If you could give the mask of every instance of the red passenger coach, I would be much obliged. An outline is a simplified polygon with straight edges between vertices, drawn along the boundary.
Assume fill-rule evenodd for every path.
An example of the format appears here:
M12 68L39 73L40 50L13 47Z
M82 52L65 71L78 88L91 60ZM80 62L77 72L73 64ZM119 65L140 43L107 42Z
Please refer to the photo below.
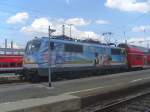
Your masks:
M128 65L129 68L144 68L145 66L149 66L150 64L150 56L149 49L146 48L133 45L123 44L119 44L119 47L125 48L127 53L127 57Z
M150 53L148 53L147 58L147 64L150 65Z
M6 48L0 48L0 73L16 72L21 70L22 69L23 59L23 54L24 50L22 49L13 49L9 48L5 49Z
M13 67L22 67L23 57L22 55L0 55L0 68L1 68L8 67L6 68Z
M126 47L127 52L127 56L128 64L129 68L143 68L144 64L144 52L142 51L137 47L128 45L127 49Z

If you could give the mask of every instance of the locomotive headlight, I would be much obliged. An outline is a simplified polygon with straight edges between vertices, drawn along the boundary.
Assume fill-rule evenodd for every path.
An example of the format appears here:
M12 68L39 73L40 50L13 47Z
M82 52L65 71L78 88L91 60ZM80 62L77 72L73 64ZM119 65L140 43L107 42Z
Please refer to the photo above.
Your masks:
M24 58L23 64L34 64L36 62L31 58Z

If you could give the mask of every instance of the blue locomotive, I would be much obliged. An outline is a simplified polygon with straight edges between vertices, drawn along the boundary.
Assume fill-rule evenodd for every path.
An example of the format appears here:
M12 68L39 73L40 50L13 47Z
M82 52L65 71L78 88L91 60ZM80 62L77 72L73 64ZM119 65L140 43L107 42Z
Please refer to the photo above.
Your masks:
M60 73L66 73L66 74L63 75L67 75L67 73L83 72L88 71L102 71L106 70L119 69L126 68L127 66L127 62L125 49L117 47L105 45L98 43L82 41L75 40L71 39L67 39L62 36L57 36L50 39L50 46L51 50L50 55L50 60L52 73L52 77L54 77ZM23 60L24 76L29 80L36 80L40 78L40 77L44 77L48 76L48 65L49 53L48 55L49 38L47 37L44 37L40 38L36 38L28 42L25 50L24 61Z

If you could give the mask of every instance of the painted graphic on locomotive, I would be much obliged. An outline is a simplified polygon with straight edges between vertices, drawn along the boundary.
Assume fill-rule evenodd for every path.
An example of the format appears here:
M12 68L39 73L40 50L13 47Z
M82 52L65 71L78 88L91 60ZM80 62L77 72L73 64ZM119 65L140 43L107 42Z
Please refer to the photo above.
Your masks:
M63 71L69 71L76 70L80 71L88 69L99 69L106 67L112 68L116 67L120 68L121 67L126 67L127 62L125 50L124 48L114 47L103 45L90 43L86 43L73 41L67 40L51 39L51 50L50 59L52 71L58 72ZM27 71L33 71L37 70L40 76L45 76L49 74L44 71L48 70L48 42L49 42L48 38L45 37L38 39L31 40L33 41L28 42L25 53L24 60L24 69Z

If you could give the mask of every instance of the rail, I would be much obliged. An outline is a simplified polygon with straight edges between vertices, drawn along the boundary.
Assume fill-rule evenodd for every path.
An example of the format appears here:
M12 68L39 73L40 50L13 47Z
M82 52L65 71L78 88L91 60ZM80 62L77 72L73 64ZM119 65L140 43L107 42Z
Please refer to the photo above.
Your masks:
M116 102L115 102L100 109L93 111L96 112L109 112L110 110L113 111L114 109L114 111L120 107L127 104L127 103L141 98L142 97L147 96L145 95L150 95L150 91L147 92L143 93L127 98Z

